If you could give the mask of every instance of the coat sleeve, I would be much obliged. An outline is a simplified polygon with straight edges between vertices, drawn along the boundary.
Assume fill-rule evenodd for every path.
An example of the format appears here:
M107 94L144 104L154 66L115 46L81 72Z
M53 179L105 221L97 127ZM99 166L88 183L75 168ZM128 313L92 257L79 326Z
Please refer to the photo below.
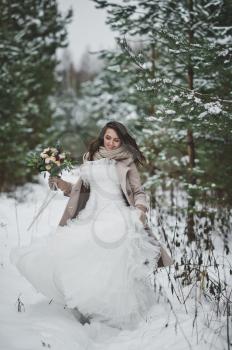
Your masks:
M142 187L141 182L140 175L134 162L133 161L130 165L130 168L128 172L128 177L129 181L134 197L135 207L139 208L140 209L144 212L146 213L148 211L148 207L147 203L146 196L143 186Z
M73 183L68 182L62 179L59 179L57 182L57 187L62 191L63 191L64 196L70 197L71 191L72 191Z

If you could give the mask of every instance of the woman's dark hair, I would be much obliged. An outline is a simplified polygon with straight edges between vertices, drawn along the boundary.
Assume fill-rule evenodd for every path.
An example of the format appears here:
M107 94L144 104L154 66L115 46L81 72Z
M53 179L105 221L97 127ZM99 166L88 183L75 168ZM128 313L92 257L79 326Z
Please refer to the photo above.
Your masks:
M88 160L92 161L93 160L93 156L96 151L98 151L100 146L104 146L104 136L107 129L108 128L114 129L120 139L122 143L125 147L132 155L132 157L136 165L140 163L142 165L143 165L142 161L146 161L146 159L142 152L140 151L138 146L135 140L128 132L126 128L122 123L115 121L109 121L111 122L107 122L100 132L97 138L92 141L89 145L89 146L88 150L89 154Z

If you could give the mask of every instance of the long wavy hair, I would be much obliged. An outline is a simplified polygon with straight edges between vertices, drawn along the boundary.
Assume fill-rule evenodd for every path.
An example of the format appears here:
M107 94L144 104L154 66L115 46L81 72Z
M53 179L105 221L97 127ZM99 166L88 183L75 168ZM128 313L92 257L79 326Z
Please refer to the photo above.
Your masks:
M92 161L93 160L93 156L96 151L98 151L100 146L104 146L104 136L107 129L108 128L114 129L118 136L121 141L121 145L125 145L124 146L131 154L134 161L136 165L140 164L143 165L143 162L147 161L146 160L146 159L142 152L140 151L138 146L135 140L129 133L127 129L122 123L115 121L111 121L106 123L106 124L101 130L97 138L90 142L88 149L89 155L88 160Z

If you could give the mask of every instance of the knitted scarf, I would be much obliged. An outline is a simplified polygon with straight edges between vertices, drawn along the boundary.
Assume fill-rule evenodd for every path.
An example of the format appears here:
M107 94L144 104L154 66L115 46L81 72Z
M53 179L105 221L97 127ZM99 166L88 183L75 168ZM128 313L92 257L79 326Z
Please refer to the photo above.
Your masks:
M119 160L123 159L132 158L134 158L133 157L132 153L127 150L124 145L122 145L116 149L108 150L103 146L101 146L99 147L99 151L96 151L93 156L93 160L97 160L103 158L107 158ZM87 159L88 155L88 151L86 155L85 153L85 159Z

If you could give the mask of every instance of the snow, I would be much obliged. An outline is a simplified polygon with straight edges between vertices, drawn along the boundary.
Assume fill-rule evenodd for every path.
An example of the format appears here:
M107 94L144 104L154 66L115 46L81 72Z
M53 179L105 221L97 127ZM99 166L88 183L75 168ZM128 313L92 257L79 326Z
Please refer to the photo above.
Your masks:
M172 115L176 114L176 111L172 110L167 110L165 111L167 115Z
M162 287L161 291L156 291L157 303L151 308L146 320L142 320L138 327L133 330L119 329L111 327L96 320L92 320L90 324L81 325L69 310L60 305L48 300L31 286L10 262L9 254L13 246L28 244L35 238L45 235L56 229L59 220L61 216L67 200L60 191L52 192L48 189L47 180L41 176L38 184L27 184L17 191L14 196L8 197L4 194L1 195L0 210L0 275L1 282L0 293L0 320L1 324L0 331L0 337L1 349L8 350L35 350L45 348L50 348L56 350L77 350L81 349L100 350L130 350L142 350L167 349L178 350L195 349L222 348L222 339L211 329L219 327L217 321L208 327L204 318L204 314L210 307L211 303L204 302L204 308L200 308L197 321L198 325L193 327L196 300L201 298L192 291L192 295L186 304L187 310L172 294L168 285L168 268L159 269L156 279ZM27 229L44 200L53 194L53 199L29 231ZM78 168L70 174L64 173L63 178L69 181L75 182L79 176ZM186 296L190 291L189 287L184 287L183 291ZM22 311L18 313L18 302L21 302Z
M171 97L171 101L173 102L177 102L180 101L180 97L177 95L173 95L175 96Z
M225 56L229 55L230 52L229 49L224 49L226 50L222 50L222 51L218 53L218 56Z
M146 118L146 115L144 119L148 121L156 121L156 117L152 116L147 116Z
M144 63L140 66L144 69L151 69L152 67L152 62L146 62Z
M221 102L215 101L217 102L212 102L204 104L204 108L208 111L208 113L216 115L216 114L220 114L222 111L222 107L220 103Z

